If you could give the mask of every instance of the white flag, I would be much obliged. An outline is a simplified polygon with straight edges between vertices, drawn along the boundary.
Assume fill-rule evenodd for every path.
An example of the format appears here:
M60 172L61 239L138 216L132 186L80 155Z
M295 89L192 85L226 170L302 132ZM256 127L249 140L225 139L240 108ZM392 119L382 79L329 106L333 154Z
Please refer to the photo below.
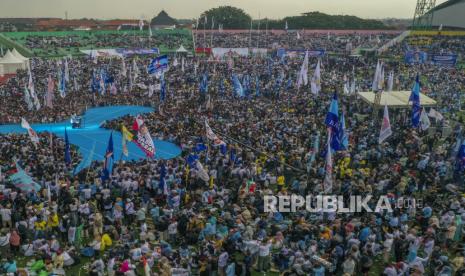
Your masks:
M184 69L185 63L184 57L182 57L181 60L181 69L183 73L185 69L185 67Z
M65 77L66 82L69 82L70 78L69 80L69 67L67 58L65 58L64 64L65 70L65 74L64 79Z
M427 130L431 125L431 123L425 109L423 108L421 112L420 119L420 126L423 131Z
M381 62L380 70L378 78L378 82L377 86L378 90L376 91L383 91L384 87L384 83L385 79L384 81L385 76L384 71L384 67L382 63Z
M384 110L383 120L381 128L378 143L379 141L379 144L383 143L388 137L392 135L392 131L389 117L388 108L386 104Z
M148 87L148 97L152 97L153 94L155 89L153 88L155 88L154 85L150 84Z
M381 66L379 60L378 60L373 81L372 85L372 89L375 93L378 89L378 82L380 81L378 81L380 73L381 68L379 67Z
M333 182L333 175L332 177L333 170L332 155L331 148L330 143L331 145L331 130L329 130L328 133L327 145L326 162L325 172L324 185L324 193L330 193L332 192Z
M176 57L175 57L173 62L173 66L176 67L178 65L178 61Z
M27 130L30 138L33 143L37 145L39 142L39 138L36 132L32 129L27 121L23 118L21 118L21 127Z
M320 65L320 61L319 59L314 73L314 74L312 78L311 85L311 92L316 95L318 95L321 90L321 76Z
M392 70L389 75L388 80L387 91L389 91L389 92L393 90L394 78L394 73Z
M205 170L203 166L198 159L197 161L196 159L196 166L197 174L199 177L199 178L208 183L210 178L207 171Z
M350 92L351 94L355 94L356 90L356 81L354 77L351 83L350 90Z
M302 84L307 85L308 83L308 62L309 58L308 55L308 51L306 51L306 52L303 63L302 64L300 72L298 76L297 85L297 89L298 87L299 89Z
M442 121L444 118L442 114L435 110L436 109L431 108L429 113L428 116L434 118L439 121Z

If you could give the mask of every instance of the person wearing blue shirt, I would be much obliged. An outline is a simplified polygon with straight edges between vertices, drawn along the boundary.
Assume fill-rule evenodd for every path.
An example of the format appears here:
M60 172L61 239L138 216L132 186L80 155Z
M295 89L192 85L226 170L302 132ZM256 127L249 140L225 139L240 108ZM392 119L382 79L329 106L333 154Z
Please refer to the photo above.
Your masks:
M366 242L371 233L371 231L370 227L366 226L368 227L364 227L360 232L360 239L362 242Z
M7 273L15 273L17 272L17 268L16 261L9 257L7 261L3 266L4 271Z
M313 275L316 276L325 276L325 267L322 265L321 264L317 265L317 266L313 268Z

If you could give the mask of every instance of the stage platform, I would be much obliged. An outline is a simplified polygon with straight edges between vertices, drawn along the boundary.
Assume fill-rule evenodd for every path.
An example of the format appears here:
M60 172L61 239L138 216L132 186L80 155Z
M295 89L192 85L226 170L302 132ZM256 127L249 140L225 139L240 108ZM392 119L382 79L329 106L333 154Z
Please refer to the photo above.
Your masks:
M413 104L409 100L412 91L393 91L391 92L383 92L381 98L380 102L380 106L386 105L390 108L409 108ZM358 92L357 95L364 101L371 105L375 105L375 93L371 92ZM421 93L420 94L420 102L421 106L427 106L425 107L435 106L437 101Z
M64 139L64 132L66 127L70 143L77 146L84 161L90 154L95 143L95 148L92 160L103 161L111 131L100 127L103 122L115 119L126 115L130 115L134 116L138 114L148 113L154 111L153 108L137 106L111 106L107 107L99 107L90 109L82 116L83 120L83 128L72 129L70 121L47 124L31 124L31 127L37 132L51 132ZM115 163L121 160L128 161L141 160L147 158L143 151L136 146L133 142L128 142L129 157L122 155L122 137L120 131L113 131L114 153ZM155 159L169 159L177 157L181 154L181 149L173 143L165 141L154 139L156 150ZM0 133L4 134L13 133L28 133L18 124L13 125L0 125ZM132 126L127 125L128 129Z

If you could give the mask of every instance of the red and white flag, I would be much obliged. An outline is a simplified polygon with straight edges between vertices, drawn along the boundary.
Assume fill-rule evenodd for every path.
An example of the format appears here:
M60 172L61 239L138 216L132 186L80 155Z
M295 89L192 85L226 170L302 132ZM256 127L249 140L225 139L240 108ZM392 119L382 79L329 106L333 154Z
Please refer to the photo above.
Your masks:
M132 127L134 131L138 131L136 136L133 140L139 148L143 150L146 155L151 158L153 158L155 154L155 148L153 140L146 125L145 124L141 116L137 116L134 122Z
M223 146L227 144L217 136L212 130L207 121L206 119L205 121L206 135L208 139L213 141L215 146Z
M380 132L379 139L379 144L383 143L388 137L392 135L392 131L390 122L388 110L387 105L385 105L384 111L383 120Z
M23 118L21 118L21 127L27 130L27 131L32 142L36 145L39 143L39 138L37 134L31 127L27 121Z

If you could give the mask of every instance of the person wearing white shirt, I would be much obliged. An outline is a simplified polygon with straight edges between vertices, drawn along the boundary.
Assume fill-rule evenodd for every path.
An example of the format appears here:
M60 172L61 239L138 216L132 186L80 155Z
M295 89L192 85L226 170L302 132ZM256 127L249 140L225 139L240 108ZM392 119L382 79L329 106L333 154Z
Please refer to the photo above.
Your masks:
M259 272L267 272L269 269L269 265L270 259L269 261L270 255L270 249L272 245L272 241L271 240L265 241L265 239L259 247L258 269Z

